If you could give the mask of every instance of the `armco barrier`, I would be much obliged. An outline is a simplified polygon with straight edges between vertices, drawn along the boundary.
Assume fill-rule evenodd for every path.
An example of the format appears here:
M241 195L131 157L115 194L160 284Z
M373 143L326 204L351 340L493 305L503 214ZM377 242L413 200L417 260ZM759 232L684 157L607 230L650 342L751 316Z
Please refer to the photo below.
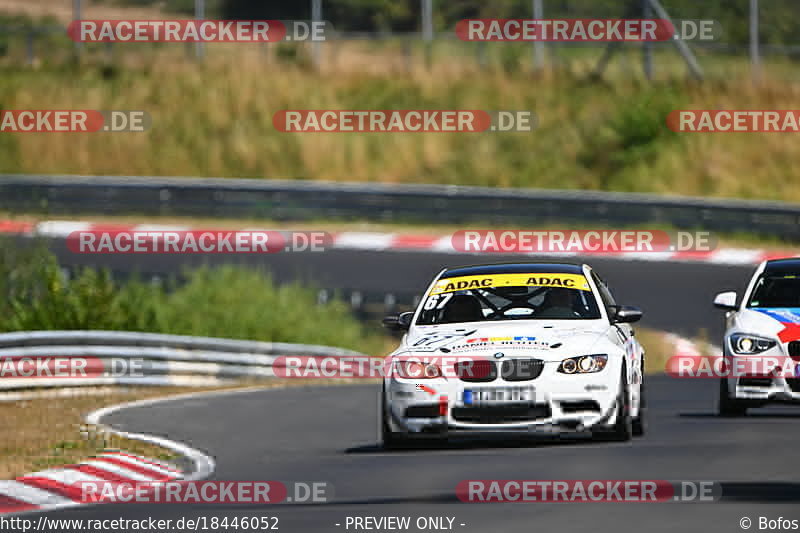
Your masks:
M587 223L597 225L667 225L677 228L703 229L720 232L745 232L773 236L800 242L800 206L782 203L563 190L499 189L454 186L361 184L300 181L139 177L27 176L0 176L0 209L16 212L70 215L87 214L190 216L209 218L264 218L278 220L328 219L354 219L386 222L530 224L555 223Z
M112 360L137 360L136 375L69 377L0 377L0 391L40 388L112 385L131 385L154 386L168 385L187 386L206 386L226 383L235 379L259 379L275 377L273 364L278 356L295 355L327 357L364 357L358 352L325 346L251 341L131 332L97 331L32 331L0 334L0 363L9 358L83 357L99 359L105 363Z

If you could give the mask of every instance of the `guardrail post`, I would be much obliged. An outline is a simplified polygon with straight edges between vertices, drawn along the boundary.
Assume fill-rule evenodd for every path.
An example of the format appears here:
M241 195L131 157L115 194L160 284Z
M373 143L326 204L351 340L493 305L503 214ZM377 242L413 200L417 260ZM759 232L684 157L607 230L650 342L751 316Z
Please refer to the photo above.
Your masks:
M749 26L750 40L750 56L753 82L759 83L761 72L760 50L759 23L759 4L758 0L750 0L750 22Z
M321 68L321 43L315 39L311 44L312 50L312 64L315 69L320 70ZM322 0L312 0L311 5L311 13L312 23L322 21Z
M544 69L545 55L544 42L537 39L533 44L533 68L536 73ZM537 20L541 20L544 18L543 9L543 0L532 0L532 4L533 18Z
M29 30L26 35L26 61L27 65L32 66L35 61L35 57L34 42L35 34L34 30Z
M642 43L643 63L643 69L645 77L648 81L652 81L654 76L653 53L654 44L648 40ZM652 19L653 15L652 7L649 0L642 0L642 18L646 20L648 19Z
M195 20L203 20L205 17L205 0L195 0ZM199 41L195 43L195 56L197 60L202 60L204 56L205 49L204 48L204 43Z
M73 0L73 21L81 20L82 16L82 0ZM83 45L81 42L76 40L74 44L74 50L76 59L80 59L81 54Z
M318 292L317 297L317 305L322 306L326 305L328 303L329 299L328 291L324 289L322 289Z
M362 306L363 302L363 298L362 294L358 291L353 291L350 296L350 302L351 308L355 311L359 311Z
M384 306L385 314L391 314L394 310L396 306L396 296L392 293L387 293L384 298Z
M476 43L478 63L481 68L486 68L488 65L488 43L484 41L480 41Z
M432 64L432 51L433 29L433 23L432 6L433 0L421 0L422 18L422 32L425 43L425 59L427 68L430 68Z

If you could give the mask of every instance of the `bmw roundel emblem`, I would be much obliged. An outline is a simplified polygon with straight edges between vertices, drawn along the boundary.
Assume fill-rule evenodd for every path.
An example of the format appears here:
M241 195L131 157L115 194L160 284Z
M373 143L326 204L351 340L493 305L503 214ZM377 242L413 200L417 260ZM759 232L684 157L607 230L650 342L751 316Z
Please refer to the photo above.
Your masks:
M494 354L494 358L499 359L503 358L504 357L504 353L500 352Z

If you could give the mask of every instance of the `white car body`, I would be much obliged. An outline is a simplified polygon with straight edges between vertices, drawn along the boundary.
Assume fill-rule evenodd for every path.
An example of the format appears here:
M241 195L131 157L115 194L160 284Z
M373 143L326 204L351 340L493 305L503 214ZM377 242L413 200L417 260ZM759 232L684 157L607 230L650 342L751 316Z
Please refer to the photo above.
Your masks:
M742 415L750 407L758 407L770 402L800 402L800 380L791 376L800 374L800 337L791 330L800 325L800 305L788 307L761 307L757 301L753 301L757 285L762 277L768 278L792 280L796 277L800 278L800 259L781 259L762 262L754 273L741 300L737 301L736 292L719 293L714 302L717 307L727 310L726 319L726 329L723 341L723 355L729 363L729 374L721 378L720 389L720 413L724 415ZM734 347L735 341L743 336L763 339L763 346L769 348L753 353L741 353ZM800 304L800 294L787 294L786 298L793 299Z
M426 436L439 438L461 434L496 432L577 433L617 427L624 421L619 419L621 391L626 391L626 408L638 428L632 432L641 435L644 350L635 337L629 324L611 319L617 308L607 309L599 294L598 284L603 283L587 265L493 265L482 267L501 273L504 266L539 274L566 269L585 276L586 288L596 300L600 315L594 319L525 319L478 321L450 324L418 325L418 320L431 291L441 279L448 279L448 272L466 271L458 268L442 271L432 282L415 312L409 328L400 345L389 357L399 362L409 359L432 360L452 370L432 379L414 379L391 372L384 378L382 407L384 442ZM463 380L451 369L454 361L464 357L494 362L497 376L489 381L471 382ZM564 360L591 354L608 355L605 368L598 372L582 374L566 374L558 371ZM538 376L520 381L514 379L515 368L522 368L520 360L539 360L534 364L542 369ZM642 313L634 308L624 308L638 315L629 321L638 320ZM484 402L475 399L490 394ZM426 409L425 416L415 416Z

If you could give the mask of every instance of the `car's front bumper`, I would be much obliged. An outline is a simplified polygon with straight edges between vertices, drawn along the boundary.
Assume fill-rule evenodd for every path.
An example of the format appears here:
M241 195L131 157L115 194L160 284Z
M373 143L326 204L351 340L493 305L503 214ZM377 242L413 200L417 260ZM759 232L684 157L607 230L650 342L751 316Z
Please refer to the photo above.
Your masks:
M800 361L796 361L780 352L779 346L763 355L726 357L731 371L727 377L729 393L732 399L749 400L757 402L800 402L800 378L792 376L800 375Z
M764 402L800 402L800 378L790 378L762 376L764 377L738 377L728 378L728 389L731 393L732 398L743 400L750 400Z
M551 433L582 432L598 426L614 423L619 389L619 375L608 368L602 372L583 375L565 375L557 374L546 379L539 378L530 382L514 382L468 383L457 380L433 379L420 382L392 378L386 381L386 411L393 430L413 434L469 433L522 432ZM464 391L474 392L480 389L495 389L500 388L533 388L533 398L530 402L467 403Z

